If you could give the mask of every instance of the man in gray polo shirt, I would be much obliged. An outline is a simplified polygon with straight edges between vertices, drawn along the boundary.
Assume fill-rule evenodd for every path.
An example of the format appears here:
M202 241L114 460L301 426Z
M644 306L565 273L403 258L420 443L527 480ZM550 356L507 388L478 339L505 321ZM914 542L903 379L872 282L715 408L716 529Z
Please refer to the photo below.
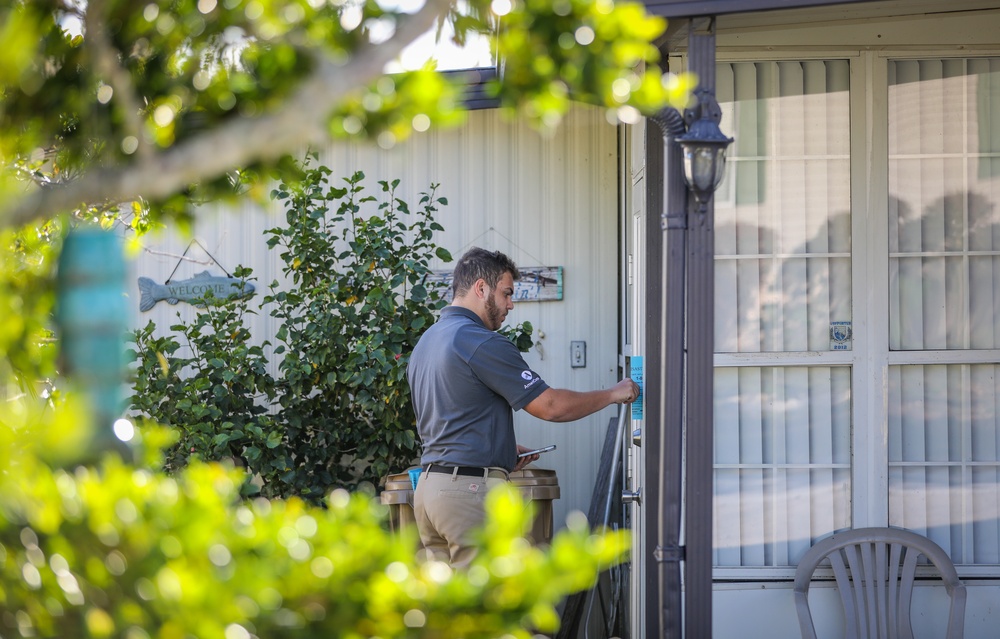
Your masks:
M632 402L639 396L638 386L628 378L609 389L581 392L551 388L525 362L515 345L497 332L513 305L514 282L519 276L515 265L505 254L472 247L457 263L453 277L454 302L443 310L438 321L422 335L411 356L407 371L417 422L417 430L423 446L421 461L424 470L414 495L414 514L424 548L456 567L468 566L475 554L471 532L484 522L484 497L489 488L506 481L509 473L539 458L537 454L519 458L517 453L529 450L516 444L512 411L524 409L534 417L555 422L574 421L616 403Z

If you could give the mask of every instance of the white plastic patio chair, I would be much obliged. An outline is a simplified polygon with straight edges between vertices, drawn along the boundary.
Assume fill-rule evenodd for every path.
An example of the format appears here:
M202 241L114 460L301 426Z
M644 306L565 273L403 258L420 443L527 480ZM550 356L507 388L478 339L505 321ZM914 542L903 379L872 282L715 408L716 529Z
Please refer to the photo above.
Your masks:
M845 618L845 639L913 639L910 608L918 556L924 555L938 571L950 598L950 610L946 635L948 639L960 639L964 633L966 590L959 580L952 561L942 548L929 539L909 531L895 528L864 528L837 533L817 543L808 550L798 565L794 583L795 604L803 639L817 639L808 600L808 592L815 569L828 557L837 583Z

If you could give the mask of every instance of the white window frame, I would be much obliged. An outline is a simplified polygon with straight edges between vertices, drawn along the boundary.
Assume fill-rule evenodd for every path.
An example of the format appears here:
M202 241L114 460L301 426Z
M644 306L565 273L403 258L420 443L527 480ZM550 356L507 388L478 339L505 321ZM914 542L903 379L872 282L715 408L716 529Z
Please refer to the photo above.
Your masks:
M1000 48L989 50L924 49L890 49L865 54L869 60L866 89L873 98L873 123L871 141L874 148L866 157L868 176L878 176L867 185L869 196L866 210L876 215L867 215L866 237L872 241L867 253L869 264L883 263L882 272L876 273L879 289L887 293L882 296L872 295L871 317L885 318L887 324L889 315L888 248L889 244L888 203L889 199L888 114L888 67L891 60L952 59L965 59L1000 56ZM868 357L873 375L873 388L888 388L888 370L890 366L941 364L971 365L978 364L994 364L1000 361L1000 349L890 351L888 329L883 329L881 335L875 336ZM887 389L876 411L872 410L871 417L878 417L881 428L879 433L877 455L872 463L882 465L878 496L868 514L874 523L855 524L855 528L864 525L883 526L888 524L888 440L885 434L888 422ZM958 564L956 568L962 578L1000 578L1000 565ZM855 177L852 168L852 183Z
M1000 48L987 50L963 50L932 48L887 49L876 51L847 48L801 50L790 48L775 51L731 52L720 50L716 59L721 62L848 60L850 65L850 169L852 297L852 350L799 353L715 353L714 367L850 366L851 370L851 442L852 450L851 487L851 527L888 526L889 514L888 414L888 367L907 364L966 364L1000 362L1000 350L890 351L888 326L889 306L888 66L890 60L1000 57ZM751 581L788 580L794 577L794 567L713 568L714 581ZM1000 578L1000 566L958 565L960 576L967 578Z

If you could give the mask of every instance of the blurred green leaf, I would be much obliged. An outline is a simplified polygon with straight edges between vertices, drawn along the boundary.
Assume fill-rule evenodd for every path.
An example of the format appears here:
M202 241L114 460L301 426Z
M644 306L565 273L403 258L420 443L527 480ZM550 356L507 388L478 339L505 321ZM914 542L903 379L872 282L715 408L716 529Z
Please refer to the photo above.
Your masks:
M263 203L269 195L284 201L291 193L262 179L274 175L293 181L301 176L293 159L305 138L321 144L323 128L332 137L367 138L386 148L430 127L451 126L465 121L464 88L459 77L438 73L431 61L423 68L385 73L383 64L368 64L374 48L403 47L407 42L380 39L382 30L372 27L414 18L387 4L271 0L211 2L200 0L136 3L124 0L72 3L43 0L7 3L0 12L0 180L0 221L13 209L20 223L70 211L106 226L120 223L141 234L166 219L186 230L198 202L249 197ZM558 125L574 99L605 106L610 118L632 122L669 104L683 108L692 87L692 78L662 74L656 42L667 26L662 18L647 14L641 2L598 0L473 2L425 6L454 28L457 43L475 34L489 39L503 72L489 89L504 105L544 130ZM70 195L58 204L33 199L39 185L61 184ZM212 145L225 144L229 167L204 160L216 157L199 151L211 135ZM248 131L264 131L278 117L285 134L263 143ZM336 93L323 97L324 87L338 87ZM130 183L127 194L113 186Z
M555 535L549 550L532 546L521 535L532 514L518 492L500 485L487 496L487 532L472 567L455 572L445 564L418 556L414 527L390 532L385 508L367 492L332 491L319 507L298 499L240 498L254 493L241 471L224 464L193 462L171 476L109 456L96 465L63 470L38 457L74 408L68 404L39 417L31 434L0 426L0 452L18 448L18 458L0 474L0 603L7 614L0 616L0 633L20 636L94 638L250 636L296 639L375 636L420 639L529 639L539 632L554 632L558 625L557 607L568 594L595 584L597 572L628 558L628 532L598 533L574 526ZM143 446L155 447L157 428L142 428Z

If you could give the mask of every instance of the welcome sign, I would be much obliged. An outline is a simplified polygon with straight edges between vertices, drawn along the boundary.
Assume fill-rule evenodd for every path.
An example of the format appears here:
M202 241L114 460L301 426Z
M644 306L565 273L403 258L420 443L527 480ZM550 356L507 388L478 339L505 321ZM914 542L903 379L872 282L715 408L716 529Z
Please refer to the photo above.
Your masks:
M189 279L159 284L149 278L143 277L138 278L140 294L140 311L150 311L159 301L165 301L173 306L182 301L203 307L208 301L218 304L233 297L242 298L253 296L256 287L251 283L237 278L216 276L211 275L207 270Z

